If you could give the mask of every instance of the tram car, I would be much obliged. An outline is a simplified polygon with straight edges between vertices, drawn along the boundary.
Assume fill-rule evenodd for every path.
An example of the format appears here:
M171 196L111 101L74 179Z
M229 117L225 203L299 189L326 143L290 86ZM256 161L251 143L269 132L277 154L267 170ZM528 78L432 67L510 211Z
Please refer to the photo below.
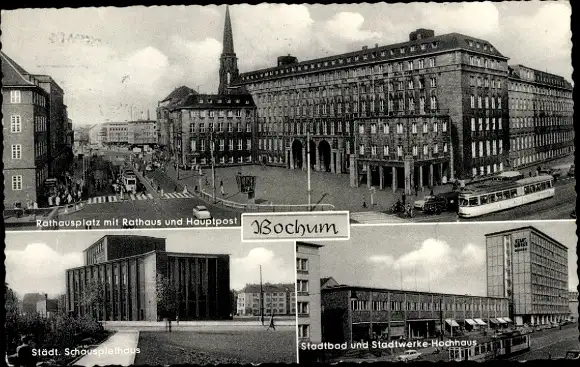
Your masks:
M521 335L517 332L512 332L514 333L505 334L494 339L494 340L468 347L448 347L449 361L483 361L493 359L497 359L508 358L517 354L530 350L530 339L529 335Z

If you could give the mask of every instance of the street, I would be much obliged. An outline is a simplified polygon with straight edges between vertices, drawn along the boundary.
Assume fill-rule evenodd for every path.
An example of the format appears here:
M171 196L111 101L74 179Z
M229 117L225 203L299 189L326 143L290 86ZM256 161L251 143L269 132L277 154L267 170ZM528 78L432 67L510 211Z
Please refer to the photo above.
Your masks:
M580 343L578 339L578 325L576 322L575 324L567 325L560 330L558 328L554 328L530 334L531 338L531 346L530 351L510 358L512 360L523 361L537 359L555 359L564 358L567 351L580 349Z

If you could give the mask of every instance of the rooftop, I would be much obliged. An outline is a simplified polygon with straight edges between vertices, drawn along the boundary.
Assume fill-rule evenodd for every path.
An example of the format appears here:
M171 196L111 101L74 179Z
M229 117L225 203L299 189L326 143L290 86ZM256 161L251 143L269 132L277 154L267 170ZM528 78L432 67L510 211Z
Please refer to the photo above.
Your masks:
M408 290L384 288L370 287L361 286L345 285L328 286L320 291L323 292L345 291L352 290L350 291L380 292L384 292L403 293L421 295L445 296L466 297L476 298L483 299L503 299L507 300L507 298L501 297L477 296L472 295L468 294L455 294L447 293L429 292Z

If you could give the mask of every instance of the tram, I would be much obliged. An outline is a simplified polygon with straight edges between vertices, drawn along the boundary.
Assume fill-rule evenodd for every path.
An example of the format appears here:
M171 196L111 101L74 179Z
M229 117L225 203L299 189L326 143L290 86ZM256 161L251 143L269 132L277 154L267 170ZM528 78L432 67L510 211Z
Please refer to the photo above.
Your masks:
M516 354L530 350L530 340L529 335L518 335L516 332L511 335L499 337L498 339L468 347L449 347L448 349L449 361L482 361L494 359L508 358Z
M123 172L122 176L122 182L127 192L136 192L137 186L137 179L134 172L128 169Z
M547 175L545 176L538 176L520 179L515 181L501 182L495 181L470 188L468 187L461 191L459 195L459 208L458 213L460 217L468 218L475 217L520 206L555 196L554 177Z

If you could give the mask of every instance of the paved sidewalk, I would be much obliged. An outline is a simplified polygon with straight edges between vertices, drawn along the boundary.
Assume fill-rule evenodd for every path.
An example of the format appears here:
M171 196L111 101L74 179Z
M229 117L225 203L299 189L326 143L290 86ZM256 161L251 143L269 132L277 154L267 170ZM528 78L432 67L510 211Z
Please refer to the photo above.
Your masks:
M134 362L139 339L139 331L118 331L94 349L77 361L74 365L89 367L97 365L101 366L112 365L117 365L128 366L133 364Z

